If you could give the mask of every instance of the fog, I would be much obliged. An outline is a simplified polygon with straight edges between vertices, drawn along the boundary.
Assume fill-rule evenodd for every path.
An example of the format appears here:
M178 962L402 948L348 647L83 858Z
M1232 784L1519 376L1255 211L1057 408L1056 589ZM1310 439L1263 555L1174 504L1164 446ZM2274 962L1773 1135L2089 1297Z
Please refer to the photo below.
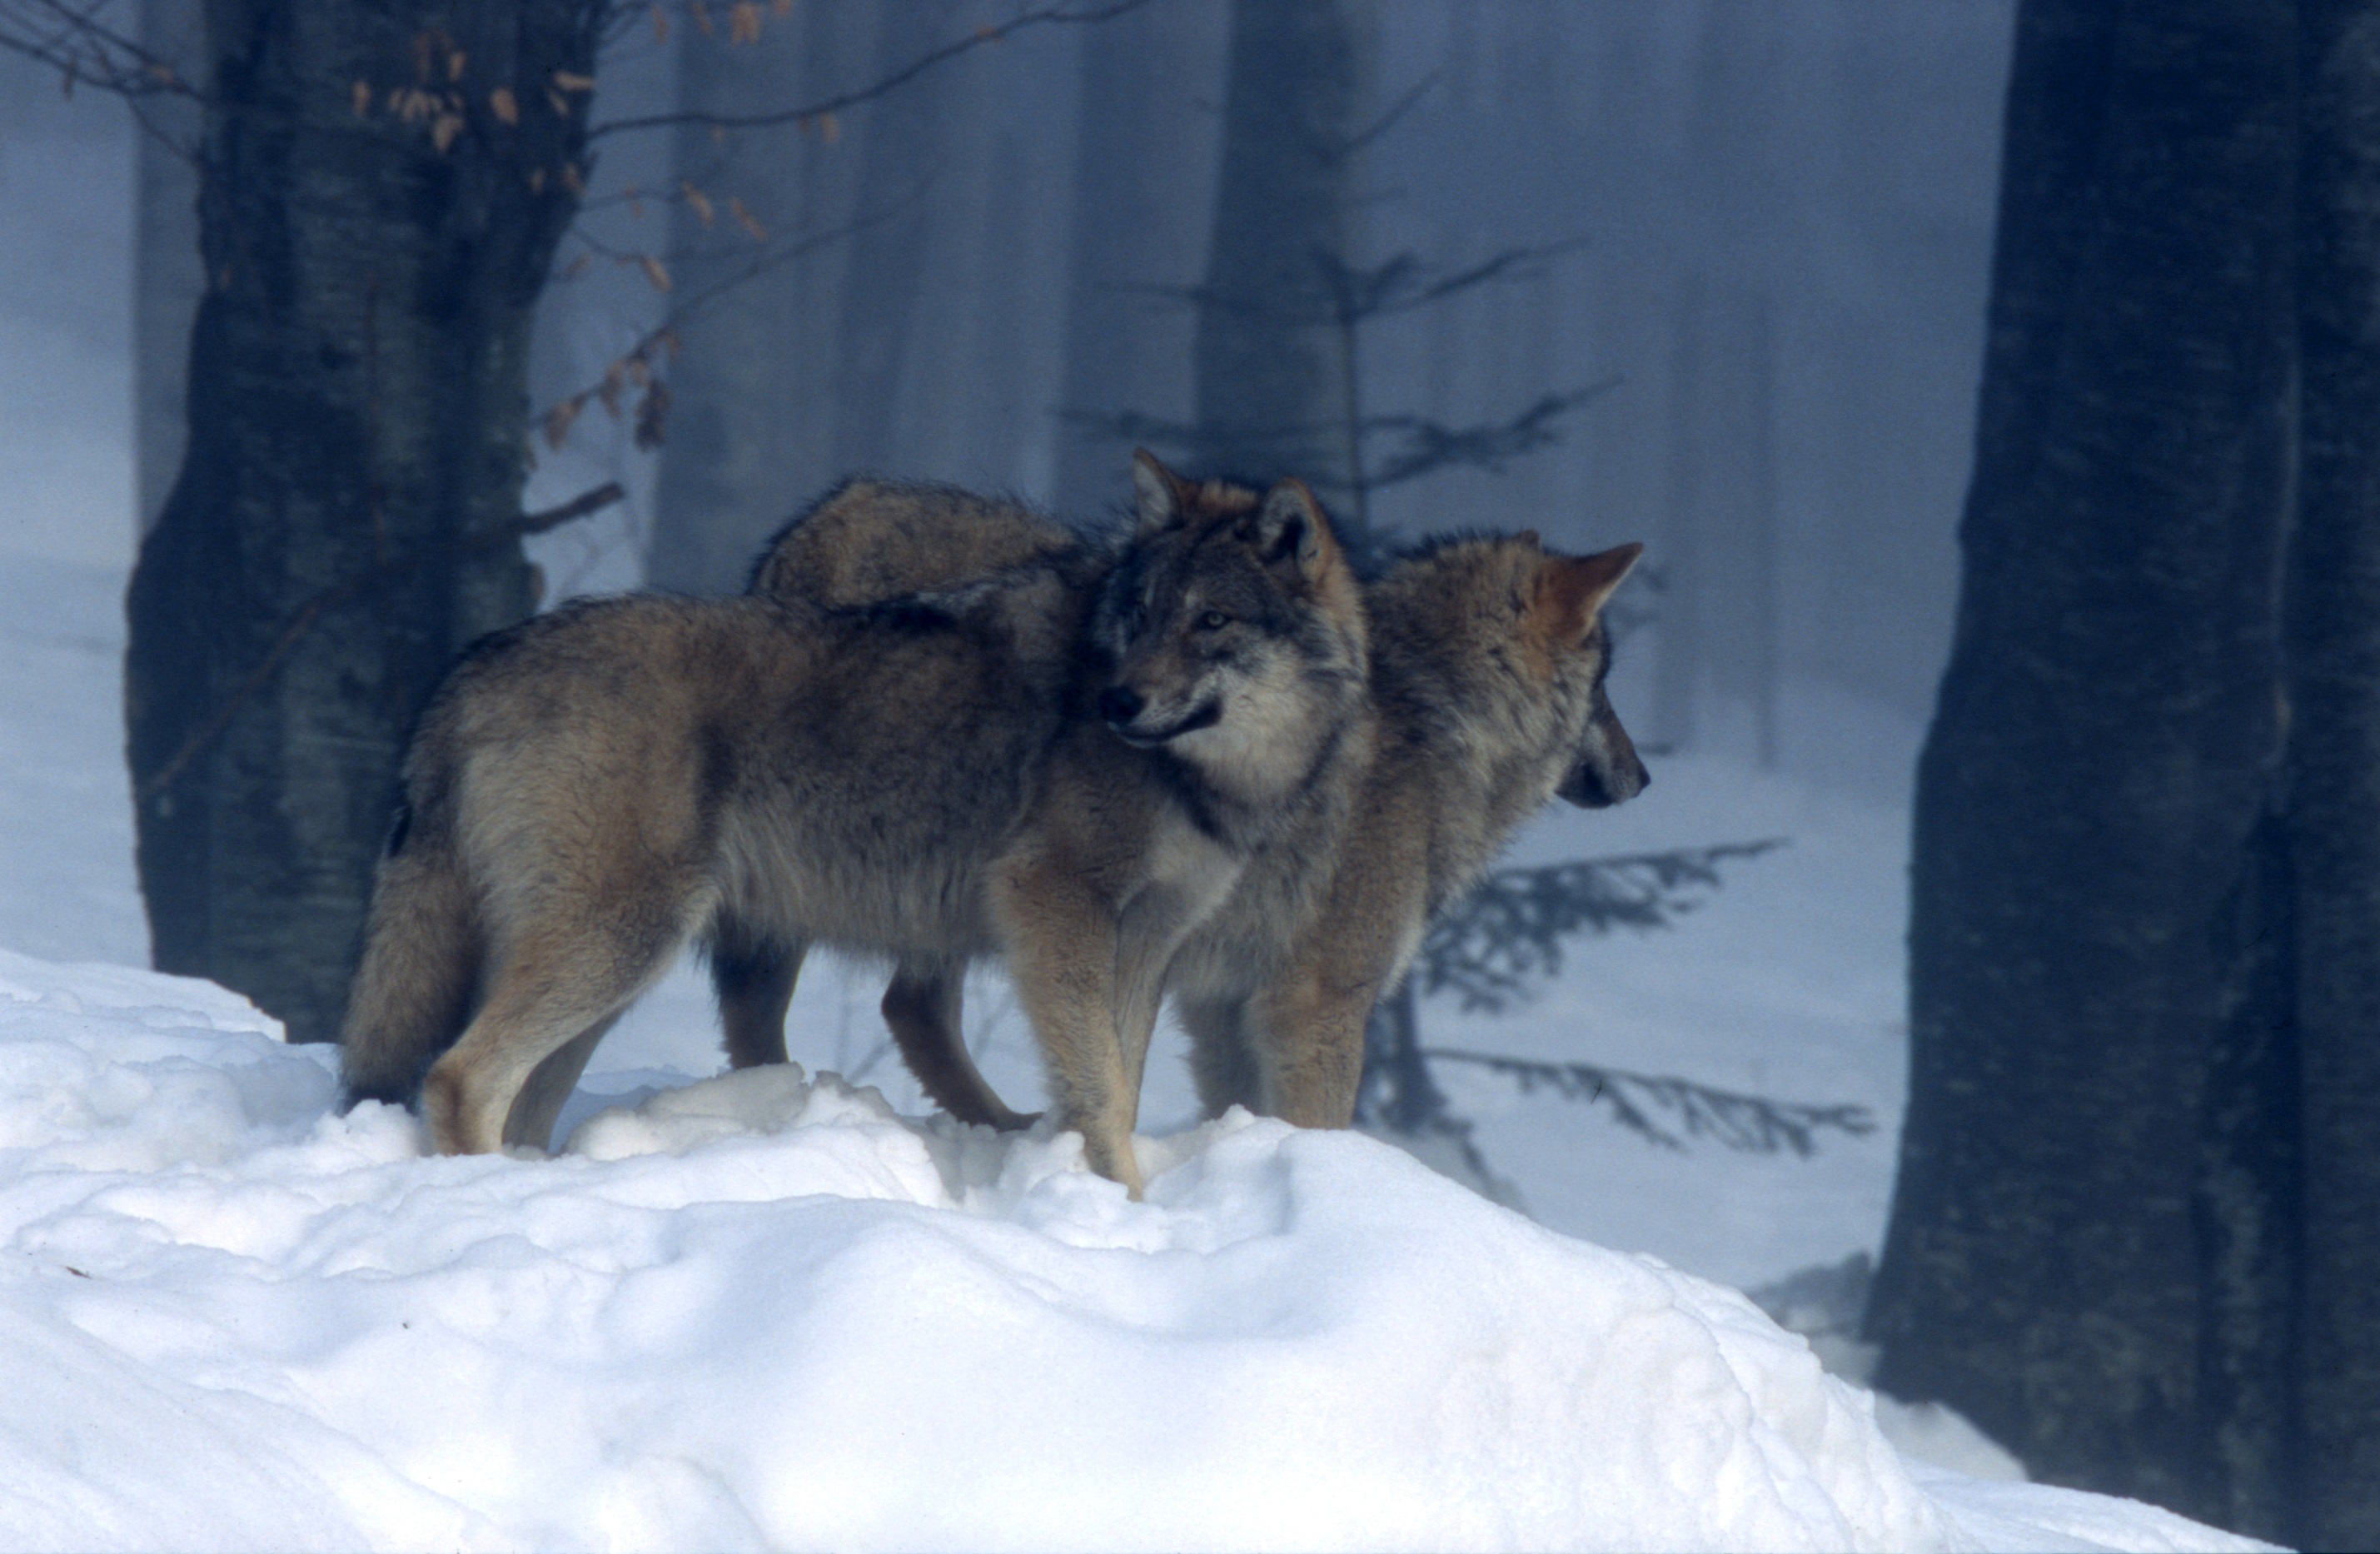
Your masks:
M1548 423L1560 439L1491 469L1451 467L1377 493L1373 513L1402 533L1531 527L1567 545L1645 540L1660 587L1621 665L1622 704L1649 743L1769 763L1874 791L1905 785L1907 743L1836 738L1844 705L1903 724L1925 715L1946 650L1955 583L1954 529L1969 463L2010 6L1983 0L1436 5L1384 0L1366 42L1366 138L1355 158L1351 265L1374 267L1408 253L1429 278L1517 256L1508 274L1362 328L1360 409L1462 428L1505 424L1545 395L1603 387ZM808 128L731 139L663 131L606 140L541 319L534 391L539 409L589 387L669 311L770 255L786 256L683 321L670 439L658 456L634 449L625 423L590 407L560 450L540 447L530 505L620 477L633 496L620 511L538 542L552 596L637 583L731 587L759 537L834 478L859 467L1005 490L1086 517L1121 499L1127 444L1099 421L1194 415L1194 289L1204 276L1221 137L1228 9L1218 0L1157 0L1111 23L1026 30ZM170 297L152 362L176 360L172 287L188 288L188 168L114 100L12 56L0 61L0 187L14 218L0 254L0 439L16 492L0 515L0 551L119 568L171 478L175 373L133 370L136 231L151 232L150 284ZM630 30L601 76L596 123L692 101L778 106L869 83L984 8L810 4L747 49ZM147 225L134 218L143 168L152 192ZM135 394L165 409L136 427ZM710 221L675 190L702 189Z

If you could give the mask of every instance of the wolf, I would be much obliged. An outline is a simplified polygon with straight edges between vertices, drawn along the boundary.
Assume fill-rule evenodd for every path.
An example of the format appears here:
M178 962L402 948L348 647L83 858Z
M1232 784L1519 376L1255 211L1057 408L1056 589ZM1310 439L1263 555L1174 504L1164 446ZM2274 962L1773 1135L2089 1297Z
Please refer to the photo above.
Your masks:
M1266 871L1253 868L1178 955L1171 974L1203 1108L1211 1116L1236 1103L1305 1126L1342 1127L1353 1123L1369 1017L1377 1000L1402 982L1433 917L1471 889L1521 822L1556 795L1583 808L1613 806L1637 795L1651 781L1607 693L1611 645L1602 609L1643 554L1635 542L1579 558L1551 553L1533 533L1438 541L1402 561L1365 590L1373 650L1369 690L1379 720L1377 753L1363 773L1321 900L1299 920L1246 907L1265 903Z
M1337 759L1338 706L1361 695L1366 651L1358 586L1310 492L1287 482L1228 523L1174 524L1104 558L1075 550L1002 569L964 587L856 610L756 597L712 601L632 597L568 606L470 650L427 708L402 770L405 805L381 866L344 1038L350 1099L419 1099L436 1147L451 1153L547 1142L554 1117L603 1031L690 939L747 970L768 947L820 944L958 971L978 955L1005 953L1044 1054L1060 1118L1084 1135L1089 1164L1138 1192L1125 1053L1145 1049L1160 973L1174 950L1290 815L1317 768Z
M1611 655L1602 607L1643 553L1636 543L1580 558L1552 554L1530 533L1440 540L1419 549L1365 590L1372 649L1368 706L1351 710L1345 752L1275 844L1250 859L1224 904L1188 936L1166 972L1166 987L1192 1042L1193 1072L1208 1115L1235 1103L1306 1126L1345 1126L1353 1120L1368 1016L1378 996L1401 981L1432 917L1471 887L1521 820L1556 795L1588 808L1625 802L1650 781L1605 686ZM883 1005L905 1060L936 1102L962 1120L1014 1128L1025 1123L978 1075L959 1037L957 983L931 968L902 965ZM869 590L945 586L961 578L977 546L1062 544L1054 528L1037 530L1008 516L944 512L945 525L988 517L990 532L919 534L857 509L811 541L868 554L875 570L865 582L844 568L842 602L866 602ZM1257 493L1226 481L1184 482L1148 458L1135 469L1146 503L1215 513L1246 508ZM765 560L758 585L797 594L828 570L815 563L772 570Z
M855 480L771 540L752 575L752 589L768 598L834 607L880 607L902 593L957 586L989 569L1066 555L1084 545L1075 532L1019 505L936 488ZM1322 730L1327 747L1280 816L1271 840L1248 856L1230 914L1273 955L1281 934L1315 914L1358 783L1374 750L1369 695L1354 690L1335 699L1335 723ZM1107 581L1111 622L1160 614L1165 601L1206 617L1220 613L1182 572L1165 536L1191 536L1248 523L1267 497L1233 480L1183 480L1145 449L1132 455L1137 531L1134 553ZM904 1061L934 1101L961 1121L1014 1129L1037 1120L1008 1108L980 1074L958 1033L963 976L951 965L902 958L883 996L883 1014ZM804 947L738 934L739 953L710 956L731 1064L785 1062L783 1016ZM1216 631L1216 664L1297 664L1300 674L1342 674L1338 653L1297 649L1293 621L1242 604L1229 631ZM1171 704L1147 704L1138 687L1118 685L1102 697L1102 715L1130 741L1136 724L1163 729L1202 699L1195 667L1176 661ZM1159 989L1138 990L1125 1046L1125 1091L1137 1098ZM1361 638L1361 608L1342 597L1332 634L1352 650ZM1208 949L1201 964L1253 964L1235 943Z

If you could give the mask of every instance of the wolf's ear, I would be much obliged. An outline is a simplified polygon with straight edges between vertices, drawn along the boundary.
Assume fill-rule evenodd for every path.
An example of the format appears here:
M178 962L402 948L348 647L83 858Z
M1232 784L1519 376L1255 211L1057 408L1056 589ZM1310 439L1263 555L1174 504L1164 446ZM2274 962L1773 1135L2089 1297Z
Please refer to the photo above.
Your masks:
M1643 552L1642 543L1631 542L1602 552L1580 558L1548 556L1538 575L1534 611L1556 641L1573 641L1583 637L1614 590L1624 580Z
M1182 523L1190 487L1145 448L1137 448L1133 456L1133 470L1139 536L1144 539Z
M1267 493L1257 514L1240 529L1268 566L1286 569L1305 581L1313 581L1337 553L1337 542L1317 500L1304 481L1292 477L1277 482Z

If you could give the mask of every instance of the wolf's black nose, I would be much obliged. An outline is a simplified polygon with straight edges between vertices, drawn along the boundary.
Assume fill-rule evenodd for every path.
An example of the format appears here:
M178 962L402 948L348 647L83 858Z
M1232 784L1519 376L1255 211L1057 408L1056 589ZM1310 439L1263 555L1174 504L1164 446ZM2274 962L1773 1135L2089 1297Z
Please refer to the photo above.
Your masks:
M1098 700L1098 709L1101 716L1111 725L1128 724L1136 718L1145 706L1144 698L1127 686L1112 686L1102 690Z

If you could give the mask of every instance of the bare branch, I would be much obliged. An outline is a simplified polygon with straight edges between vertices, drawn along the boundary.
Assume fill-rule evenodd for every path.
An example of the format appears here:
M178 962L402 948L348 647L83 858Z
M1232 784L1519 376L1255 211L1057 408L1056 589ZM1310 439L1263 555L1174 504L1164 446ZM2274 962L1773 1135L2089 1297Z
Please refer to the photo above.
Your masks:
M763 251L744 268L684 298L607 367L604 377L548 407L541 418L550 445L559 445L558 427L565 434L589 399L601 399L609 406L617 391L615 375L631 368L650 370L659 350L674 346L680 329L718 299L767 272L896 217L921 197L929 183L920 183L902 199L834 229ZM662 433L662 413L638 420L639 446L651 446ZM657 381L647 387L648 405L657 392L661 396L659 411L665 414L667 391ZM581 234L573 235L592 251L605 251L600 244ZM634 263L638 256L605 252L607 257Z
M1666 927L1720 882L1720 863L1760 856L1786 844L1780 837L1762 841L1493 870L1465 900L1445 912L1428 931L1413 968L1422 993L1454 990L1466 1011L1502 1012L1519 1001L1532 979L1559 974L1565 938L1627 928L1641 931Z
M1556 422L1570 411L1617 387L1621 380L1615 375L1574 390L1546 395L1509 421L1452 429L1421 417L1370 418L1363 424L1364 432L1396 431L1404 433L1404 443L1366 481L1373 490L1391 486L1454 466L1478 467L1498 473L1512 459L1561 440Z
M0 47L59 69L69 90L83 83L130 100L164 95L199 99L201 93L166 60L142 46L137 40L99 19L106 0L78 6L64 0L0 0Z
M1616 388L1622 380L1616 375L1581 388L1547 395L1508 421L1452 429L1423 417L1403 415L1366 417L1357 423L1356 435L1366 440L1379 434L1401 433L1404 443L1365 483L1373 492L1454 467L1481 467L1499 474L1509 461L1561 440L1556 422L1570 411ZM1060 419L1090 428L1116 441L1144 444L1161 451L1192 448L1207 440L1211 429L1129 411L1112 414L1061 409ZM1244 448L1303 448L1313 436L1344 430L1341 422L1231 429L1231 442ZM1353 484L1346 477L1316 472L1305 478L1319 490L1343 492Z
M1583 1062L1550 1062L1451 1049L1425 1049L1430 1060L1470 1063L1515 1081L1524 1096L1544 1087L1568 1099L1609 1105L1618 1122L1659 1147L1682 1150L1685 1141L1658 1120L1657 1114L1671 1115L1688 1138L1707 1137L1732 1150L1767 1154L1785 1148L1804 1159L1815 1151L1817 1133L1830 1128L1853 1137L1873 1134L1876 1122L1867 1108L1853 1104L1803 1104L1719 1088L1674 1075L1653 1075Z
M1354 156L1390 129L1442 79L1444 72L1440 69L1429 72L1406 91L1369 126L1359 131L1335 151L1336 157L1342 159Z
M927 52L907 65L870 85L801 106L751 115L682 113L643 115L609 121L591 127L587 137L590 144L607 135L677 126L704 127L725 130L777 127L817 118L888 94L947 61L1032 28L1042 26L1096 24L1138 8L1149 0L1108 0L1107 4L1087 6L1063 3L1025 12L1002 24L980 26L964 38Z

